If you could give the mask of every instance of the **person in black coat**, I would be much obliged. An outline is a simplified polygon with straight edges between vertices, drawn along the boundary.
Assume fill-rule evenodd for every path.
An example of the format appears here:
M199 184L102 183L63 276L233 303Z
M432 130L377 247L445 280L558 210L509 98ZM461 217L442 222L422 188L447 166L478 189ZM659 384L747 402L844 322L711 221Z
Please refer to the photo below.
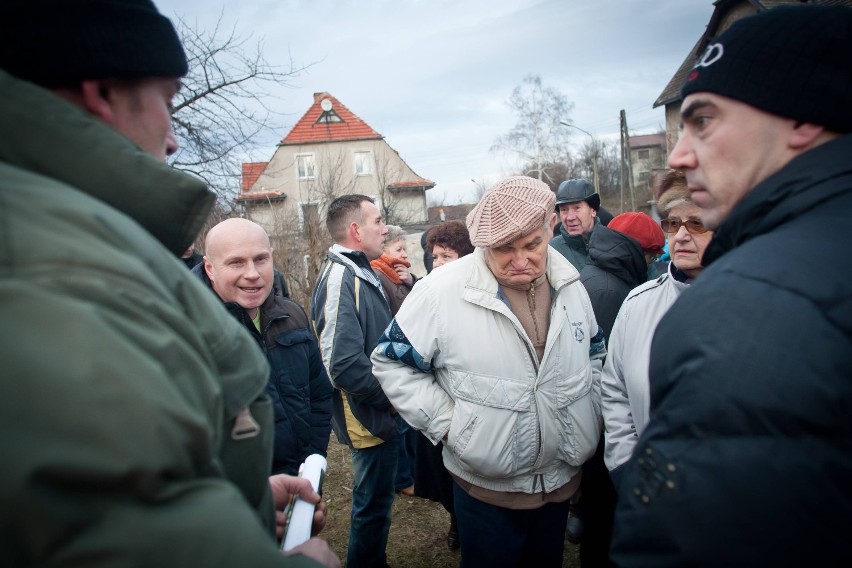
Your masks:
M629 212L615 216L607 226L598 226L589 240L589 260L581 272L581 280L589 295L597 322L608 338L621 305L631 290L645 282L649 264L662 252L665 238L662 228L645 213ZM609 552L616 501L616 492L603 459L605 447L602 434L594 457L584 463L579 497L575 512L582 520L583 528L580 543L580 561L583 566L610 566Z
M637 212L628 212L616 216L607 227L600 226L593 233L589 243L589 260L581 272L581 279L590 297L597 321L608 336L622 303L630 291L647 280L648 266L662 253L665 242L665 236L659 224L646 214Z
M851 566L852 550L848 543L852 520L852 269L850 258L852 206L852 57L852 8L838 6L800 5L776 8L739 20L711 42L682 89L682 131L668 165L684 170L693 201L701 210L702 224L715 232L702 258L705 269L659 322L651 347L649 422L625 470L619 490L612 558L623 566Z
M194 243L192 243L182 254L180 258L187 268L191 270L196 266L202 261L203 255L194 250Z
M233 218L214 226L206 236L204 261L192 270L224 303L225 308L246 328L267 356L271 369L267 392L272 400L275 419L275 442L271 472L295 475L307 456L317 453L325 457L331 430L332 387L327 375L316 339L304 310L297 304L275 292L274 287L275 278L272 266L272 251L266 232L258 225L245 219Z
M450 525L447 535L447 545L450 550L457 550L460 546L455 514L453 491L453 481L443 462L443 443L433 445L424 434L418 432L416 446L415 475L415 495L434 501L440 502L450 516ZM453 220L438 225L429 230L423 249L429 252L435 269L467 255L474 251L465 222L460 220Z

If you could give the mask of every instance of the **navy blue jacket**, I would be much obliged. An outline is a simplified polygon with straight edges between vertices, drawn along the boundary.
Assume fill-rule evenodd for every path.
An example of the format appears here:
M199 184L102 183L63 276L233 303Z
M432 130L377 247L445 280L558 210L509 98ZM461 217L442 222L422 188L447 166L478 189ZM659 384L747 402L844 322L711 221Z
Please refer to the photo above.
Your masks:
M660 321L652 344L650 368L650 421L627 467L620 487L612 558L622 566L852 566L852 425L852 179L852 135L846 135L801 154L746 195L717 230L704 255L705 270Z
M311 320L319 340L324 362L335 390L333 405L333 428L340 442L354 448L371 447L396 438L396 422L391 404L374 375L370 355L391 320L391 312L379 280L363 252L353 251L345 252L336 245L330 249L315 286L311 304Z
M265 353L272 369L266 390L273 402L275 425L274 451L271 473L297 474L300 465L308 455L315 453L326 455L331 429L332 395L333 389L326 372L316 340L304 310L296 303L272 292L261 307L261 335L244 309L234 302L225 302L224 307L245 327ZM201 264L192 271L213 290Z

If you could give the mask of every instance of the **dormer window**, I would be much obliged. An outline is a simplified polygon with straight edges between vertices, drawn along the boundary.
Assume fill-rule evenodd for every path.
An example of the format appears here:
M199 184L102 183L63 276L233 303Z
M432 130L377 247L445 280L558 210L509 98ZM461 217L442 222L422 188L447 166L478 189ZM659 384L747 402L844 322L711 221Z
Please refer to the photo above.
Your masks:
M317 124L326 123L334 123L343 122L339 115L333 110L333 104L330 98L324 98L320 104L322 112L317 120Z
M342 118L333 110L323 111L317 120L317 124L328 123L338 123L343 122Z

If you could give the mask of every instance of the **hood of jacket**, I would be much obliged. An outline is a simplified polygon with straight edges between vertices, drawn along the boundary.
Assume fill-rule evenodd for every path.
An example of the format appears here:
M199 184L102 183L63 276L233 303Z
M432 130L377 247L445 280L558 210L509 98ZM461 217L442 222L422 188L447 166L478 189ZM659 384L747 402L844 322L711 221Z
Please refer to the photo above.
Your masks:
M174 169L143 151L127 138L72 104L36 85L0 71L0 159L4 162L67 184L123 212L140 224L174 254L182 254L201 229L215 201L215 196L201 180ZM154 192L150 188L169 189Z
M647 268L643 251L638 241L629 236L604 226L600 226L595 229L589 242L589 258L588 265L593 265L635 286L646 280Z

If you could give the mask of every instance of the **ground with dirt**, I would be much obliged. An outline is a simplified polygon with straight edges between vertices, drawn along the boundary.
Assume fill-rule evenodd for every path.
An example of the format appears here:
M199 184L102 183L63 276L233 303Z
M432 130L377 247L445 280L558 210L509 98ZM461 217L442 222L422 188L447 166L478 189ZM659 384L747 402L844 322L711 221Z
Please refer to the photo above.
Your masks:
M440 504L419 498L397 495L393 508L393 516L387 549L388 553L388 563L394 568L456 568L460 559L458 552L449 550L446 543L446 537L449 524L449 516ZM348 542L351 502L352 470L349 449L338 443L333 434L328 449L328 467L323 487L323 496L328 506L328 519L326 527L320 536L328 541L333 550L345 561ZM563 568L579 566L576 548L567 542Z

